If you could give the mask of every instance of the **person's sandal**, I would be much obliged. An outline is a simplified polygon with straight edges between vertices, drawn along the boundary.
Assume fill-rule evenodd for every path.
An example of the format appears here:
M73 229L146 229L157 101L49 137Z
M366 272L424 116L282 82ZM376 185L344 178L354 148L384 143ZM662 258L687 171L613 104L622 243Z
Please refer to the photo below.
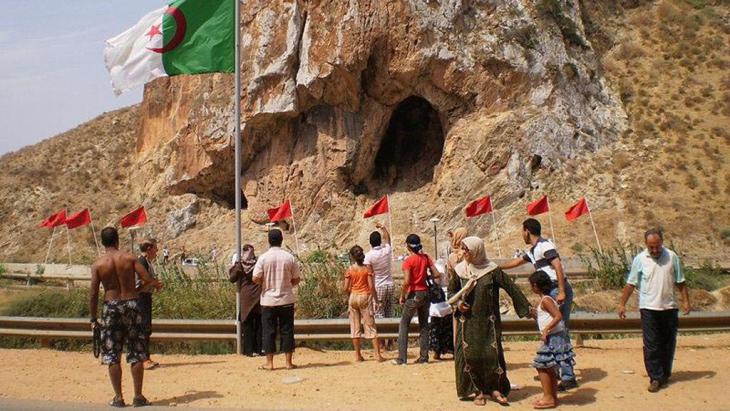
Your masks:
M109 404L111 407L120 408L124 408L126 405L123 399L123 398L114 397L112 400Z
M138 397L134 398L133 403L133 407L139 407L148 406L152 405L146 398L142 396L143 397Z

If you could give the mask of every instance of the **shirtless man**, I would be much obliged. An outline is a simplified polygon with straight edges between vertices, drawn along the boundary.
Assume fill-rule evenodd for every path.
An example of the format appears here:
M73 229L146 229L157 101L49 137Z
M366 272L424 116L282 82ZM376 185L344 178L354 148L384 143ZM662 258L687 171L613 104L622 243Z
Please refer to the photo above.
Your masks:
M105 254L98 258L91 268L90 311L92 328L101 326L101 341L102 363L109 365L109 375L116 396L109 404L114 407L125 407L121 386L122 372L120 361L122 347L126 339L127 351L126 361L131 365L135 396L133 402L134 407L150 405L149 401L142 395L142 386L144 370L143 363L147 358L147 338L143 330L142 314L138 306L138 295L135 284L135 271L140 277L144 285L151 285L158 289L162 288L162 283L152 278L144 267L132 254L119 250L119 239L117 230L112 227L106 227L101 232L101 239L105 249ZM104 299L101 324L97 322L99 287L100 282L104 288Z

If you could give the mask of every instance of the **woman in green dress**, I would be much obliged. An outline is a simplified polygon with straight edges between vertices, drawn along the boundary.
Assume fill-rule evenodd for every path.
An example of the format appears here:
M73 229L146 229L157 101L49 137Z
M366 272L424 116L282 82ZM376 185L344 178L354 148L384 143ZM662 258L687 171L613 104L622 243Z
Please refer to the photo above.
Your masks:
M486 257L483 240L477 237L466 237L461 244L465 259L455 267L456 275L451 278L448 289L450 303L456 307L453 319L456 323L455 346L455 365L457 394L463 400L472 399L476 405L485 405L487 395L500 404L508 405L507 396L510 390L510 383L506 374L506 367L501 340L501 322L499 308L499 288L504 289L512 299L515 310L521 318L530 315L530 304L513 280Z

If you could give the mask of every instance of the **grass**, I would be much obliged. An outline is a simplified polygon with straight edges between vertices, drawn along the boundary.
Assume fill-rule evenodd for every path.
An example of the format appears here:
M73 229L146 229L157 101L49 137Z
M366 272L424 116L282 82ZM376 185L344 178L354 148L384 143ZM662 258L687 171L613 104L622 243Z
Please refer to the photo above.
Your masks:
M625 284L625 278L630 269L633 256L637 254L639 250L635 245L617 242L616 245L602 252L592 247L588 255L582 255L580 258L587 268L589 274L596 279L600 288L605 289L621 289Z
M692 289L702 289L708 291L712 291L722 286L724 273L722 269L706 261L701 267L690 267L684 266L683 268L688 287Z

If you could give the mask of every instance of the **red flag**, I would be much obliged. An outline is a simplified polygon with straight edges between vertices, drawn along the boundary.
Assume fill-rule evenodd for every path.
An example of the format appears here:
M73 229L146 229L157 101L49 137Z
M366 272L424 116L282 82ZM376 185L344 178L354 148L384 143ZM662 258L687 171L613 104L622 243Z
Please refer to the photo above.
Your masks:
M63 225L66 219L66 211L67 210L63 209L52 215L47 218L41 222L40 227L52 228Z
M276 222L292 216L291 205L289 200L286 200L281 206L267 210L267 213L271 222Z
M389 206L388 197L384 196L370 207L363 215L364 218L368 218L372 217L376 215L387 213L389 212Z
M473 217L484 214L489 213L493 211L490 196L486 196L470 203L465 209L466 217Z
M589 214L589 209L585 198L581 198L580 200L567 211L566 210L565 216L568 221L573 221L585 214Z
M535 201L527 204L527 213L532 216L537 215L548 212L549 208L548 199L546 195Z
M68 229L72 229L90 224L92 220L91 219L90 214L88 208L74 214L70 216L65 219L65 223Z
M120 223L122 227L129 227L134 226L141 225L147 221L147 217L146 212L143 205L137 209L130 212L120 219Z

